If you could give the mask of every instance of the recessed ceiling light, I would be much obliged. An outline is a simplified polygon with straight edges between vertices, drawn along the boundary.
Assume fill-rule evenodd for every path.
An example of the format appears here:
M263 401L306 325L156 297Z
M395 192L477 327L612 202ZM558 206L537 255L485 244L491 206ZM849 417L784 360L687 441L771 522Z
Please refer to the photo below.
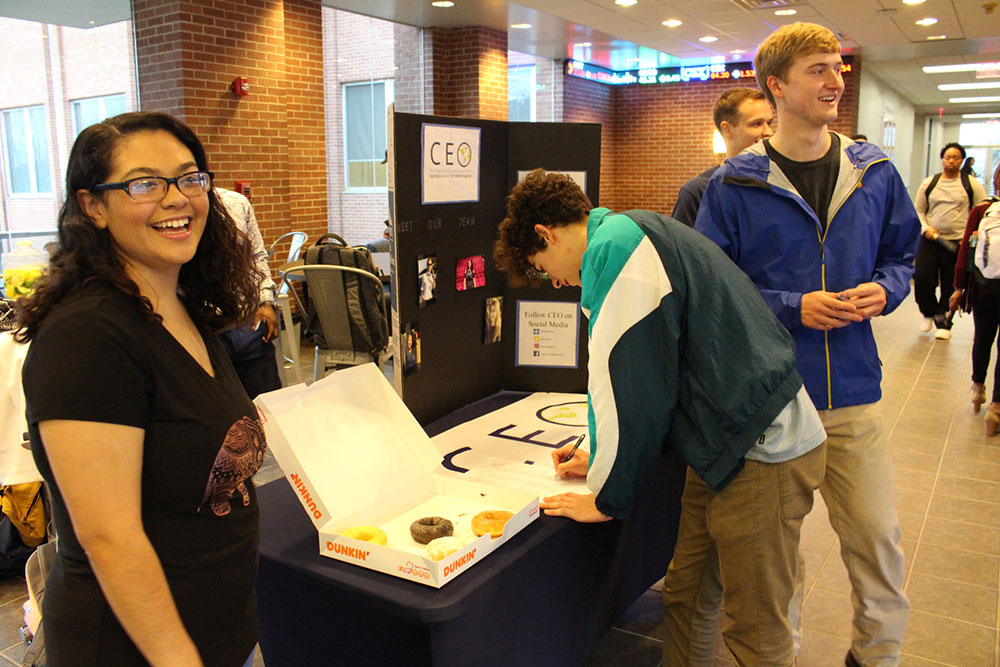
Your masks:
M910 5L914 5L921 4L927 0L902 0L903 4Z
M671 19L665 20L661 22L661 25L672 28L678 27L684 23L680 20L676 19Z
M791 16L797 14L797 10L793 9L780 9L773 12L777 16Z
M746 53L746 51L742 49L735 49L729 52L733 55L742 55Z
M977 119L996 118L1000 118L1000 113L973 113L969 114L963 114L961 118L968 119Z
M529 29L533 26L529 23L517 23L509 25L511 29L516 29L521 30L525 29Z
M928 17L915 21L915 25L925 26L929 26L938 23L938 19L932 17Z
M454 2L450 0L436 0L431 2L432 6L442 8L448 8L454 6Z
M979 82L975 83L945 84L938 85L938 89L943 91L952 90L970 90L993 89L1000 88L1000 82Z
M704 43L710 43L715 42L719 39L717 37L710 35L705 35L707 36L700 37L698 41L700 41Z
M957 104L968 103L991 103L1000 102L1000 96L988 96L984 97L973 97L953 98L949 98L949 103Z
M927 35L926 40L943 40L947 38L947 36L942 34L943 35L936 35L928 36Z
M981 62L979 63L967 63L950 65L928 66L921 67L924 73L948 73L972 71L977 71L980 69L1000 68L1000 62Z
M615 4L622 6L632 6L637 4L638 0L615 0Z
M581 42L579 43L575 43L574 46L583 48L587 48L592 46L592 42Z

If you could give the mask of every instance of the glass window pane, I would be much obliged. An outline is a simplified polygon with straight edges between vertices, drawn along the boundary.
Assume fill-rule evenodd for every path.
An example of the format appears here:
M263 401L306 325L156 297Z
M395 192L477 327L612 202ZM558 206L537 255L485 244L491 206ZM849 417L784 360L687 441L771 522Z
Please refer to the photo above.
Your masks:
M26 128L23 108L3 112L9 171L9 177L11 193L18 194L31 193L31 178L29 173Z
M372 117L372 85L354 85L345 88L345 98L347 133L347 160L371 159L374 157Z
M73 102L74 112L75 131L77 135L85 128L100 121L99 102L99 98L90 98L92 99L78 100Z
M120 114L126 112L126 100L124 94L105 97L105 113L104 118L109 118Z
M521 66L508 69L508 120L513 121L531 121L531 103L534 92L534 66Z
M48 144L47 124L44 107L39 106L30 108L31 132L36 184L35 193L48 193L52 192Z
M376 83L374 86L374 108L373 112L374 132L374 151L372 158L379 159L386 154L387 144L386 136L387 132L386 115L386 92L384 83Z

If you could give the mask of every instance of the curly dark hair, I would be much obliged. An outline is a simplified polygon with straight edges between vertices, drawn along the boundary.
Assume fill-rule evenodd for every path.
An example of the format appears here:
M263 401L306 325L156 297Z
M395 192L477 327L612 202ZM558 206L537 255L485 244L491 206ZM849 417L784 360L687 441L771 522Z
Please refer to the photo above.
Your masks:
M528 256L532 256L545 248L545 243L533 228L537 223L547 227L560 227L583 220L593 207L581 188L567 175L556 173L548 173L541 169L535 169L516 185L506 200L506 217L499 225L497 241L494 250L494 259L499 269L507 274L509 283L514 287L529 283L536 288L540 283L540 276L528 260Z
M966 158L966 151L964 147L960 144L956 142L949 142L941 149L940 154L940 158L943 159L945 154L948 150L953 148L959 151L963 160L967 159Z
M14 336L21 342L30 341L37 333L43 321L51 310L93 280L102 280L133 297L138 311L151 319L160 320L149 300L141 295L137 286L128 275L109 231L94 224L80 205L76 193L104 182L111 174L117 148L124 138L138 132L163 130L170 133L192 153L199 170L209 171L203 146L192 130L181 121L167 114L156 112L129 112L105 120L83 130L75 141L69 157L66 179L67 196L58 216L58 246L53 254L47 274L33 293L17 301L18 328ZM236 226L215 191L208 191L210 205L205 228L194 257L180 268L178 292L195 324L205 333L216 333L249 320L258 306L260 281L264 278L254 265L249 240ZM94 192L95 196L107 197L107 192Z

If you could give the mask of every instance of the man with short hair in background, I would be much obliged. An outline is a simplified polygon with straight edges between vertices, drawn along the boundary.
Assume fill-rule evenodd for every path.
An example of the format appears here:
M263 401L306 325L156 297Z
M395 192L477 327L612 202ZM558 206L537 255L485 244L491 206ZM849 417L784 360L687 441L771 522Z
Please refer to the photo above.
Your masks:
M714 122L724 141L727 149L726 157L730 158L762 139L772 135L773 112L763 92L758 89L738 87L727 90L716 100L713 110ZM693 227L701 200L710 179L718 168L716 165L688 181L681 187L671 217Z
M853 622L852 643L844 661L849 667L897 665L910 607L903 590L904 573L889 443L880 419L881 365L870 319L893 311L908 294L919 222L901 177L884 153L872 143L856 141L830 130L844 87L840 44L829 29L807 22L781 26L761 44L754 61L758 82L775 106L779 125L774 135L726 162L710 180L694 227L716 242L754 282L772 311L790 332L796 344L798 369L827 433L826 473L820 487L852 586ZM796 571L796 591L789 613L793 629L800 623L803 560Z

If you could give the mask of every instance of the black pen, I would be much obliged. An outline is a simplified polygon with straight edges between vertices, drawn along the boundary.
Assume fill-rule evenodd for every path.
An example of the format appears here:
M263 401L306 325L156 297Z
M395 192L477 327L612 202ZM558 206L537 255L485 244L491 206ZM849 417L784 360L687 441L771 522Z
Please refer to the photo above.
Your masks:
M582 434L577 440L567 456L563 459L563 463L570 461L573 457L575 453L582 443L587 434Z

